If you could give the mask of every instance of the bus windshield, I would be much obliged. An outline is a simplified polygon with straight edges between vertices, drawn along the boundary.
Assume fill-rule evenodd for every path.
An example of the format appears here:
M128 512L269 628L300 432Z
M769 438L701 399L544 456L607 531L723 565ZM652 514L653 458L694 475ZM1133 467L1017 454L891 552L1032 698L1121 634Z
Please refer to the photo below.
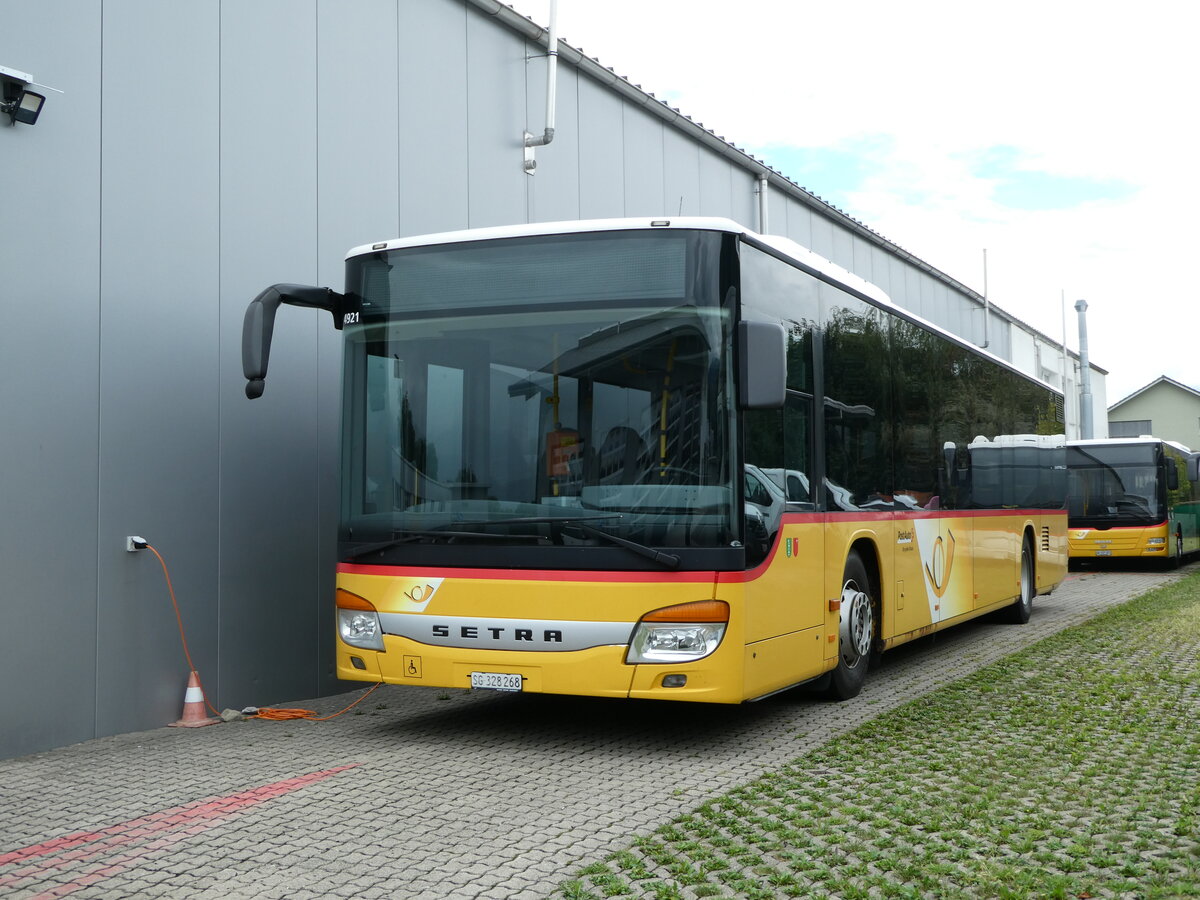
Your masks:
M1159 486L1159 466L1154 444L1115 444L1107 445L1068 446L1069 496L1069 516L1072 526L1104 526L1154 524L1165 518Z
M447 565L484 565L493 549L506 566L625 568L655 557L653 548L728 548L739 538L732 470L734 430L730 354L732 310L720 302L719 235L674 232L666 240L650 232L491 241L380 252L351 265L362 294L362 321L346 330L341 558L404 563L412 552ZM658 554L677 564L686 553Z

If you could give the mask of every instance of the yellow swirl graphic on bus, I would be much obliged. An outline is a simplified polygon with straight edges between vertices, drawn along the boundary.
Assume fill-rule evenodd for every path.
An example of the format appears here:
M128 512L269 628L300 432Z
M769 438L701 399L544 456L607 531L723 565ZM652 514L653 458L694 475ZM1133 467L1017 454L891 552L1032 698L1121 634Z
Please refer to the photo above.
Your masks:
M935 594L939 599L943 597L949 585L954 558L955 540L953 533L947 529L947 540L943 540L942 536L938 536L932 549L930 561L925 564L925 571Z

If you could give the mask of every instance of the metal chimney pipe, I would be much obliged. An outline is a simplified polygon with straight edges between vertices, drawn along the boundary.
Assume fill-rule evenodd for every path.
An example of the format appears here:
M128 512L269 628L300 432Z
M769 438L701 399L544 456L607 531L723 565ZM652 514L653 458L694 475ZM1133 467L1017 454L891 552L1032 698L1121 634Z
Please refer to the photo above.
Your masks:
M1080 350L1080 416L1081 438L1090 439L1094 437L1092 409L1092 398L1090 380L1090 367L1088 359L1088 348L1086 318L1087 302L1081 298L1075 304L1075 308L1078 314L1078 319Z

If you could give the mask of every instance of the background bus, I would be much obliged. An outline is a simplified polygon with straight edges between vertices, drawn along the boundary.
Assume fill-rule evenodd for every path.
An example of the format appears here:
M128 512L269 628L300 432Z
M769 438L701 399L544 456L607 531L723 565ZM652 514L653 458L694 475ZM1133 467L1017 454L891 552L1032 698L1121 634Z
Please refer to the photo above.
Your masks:
M815 680L837 699L859 692L872 657L889 647L993 610L1027 620L1036 594L1052 591L1066 573L1065 461L1061 438L1036 442L1013 436L1061 431L1061 396L995 358L893 306L880 290L788 240L758 236L725 219L663 219L538 224L394 240L355 249L347 257L346 292L279 284L263 292L247 309L243 346L248 396L262 393L274 313L280 301L328 309L345 332L341 518L337 574L338 673L341 678L417 685L733 703Z
M1154 559L1177 565L1188 555L1200 552L1200 481L1196 480L1195 457L1188 448L1176 443L1147 436L1139 438L1070 441L1067 452L1069 472L1069 542L1071 559L1125 558Z

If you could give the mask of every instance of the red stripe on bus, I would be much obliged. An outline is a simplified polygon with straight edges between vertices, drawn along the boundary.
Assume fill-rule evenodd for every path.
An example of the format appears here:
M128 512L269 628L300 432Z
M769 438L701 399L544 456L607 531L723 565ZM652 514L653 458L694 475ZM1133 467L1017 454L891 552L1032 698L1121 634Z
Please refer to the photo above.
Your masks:
M841 523L859 521L874 521L892 519L939 518L1013 517L1046 516L1066 516L1065 509L972 509L968 510L944 508L936 509L913 509L905 507L898 507L893 510L875 513L867 513L852 511L831 511L825 514L829 520ZM785 522L790 518L784 515Z
M506 569L438 568L411 566L363 565L347 563L338 563L337 574L369 575L422 578L438 577L503 581L532 581L598 583L712 583L714 573L710 570L677 572L625 571L522 570Z

